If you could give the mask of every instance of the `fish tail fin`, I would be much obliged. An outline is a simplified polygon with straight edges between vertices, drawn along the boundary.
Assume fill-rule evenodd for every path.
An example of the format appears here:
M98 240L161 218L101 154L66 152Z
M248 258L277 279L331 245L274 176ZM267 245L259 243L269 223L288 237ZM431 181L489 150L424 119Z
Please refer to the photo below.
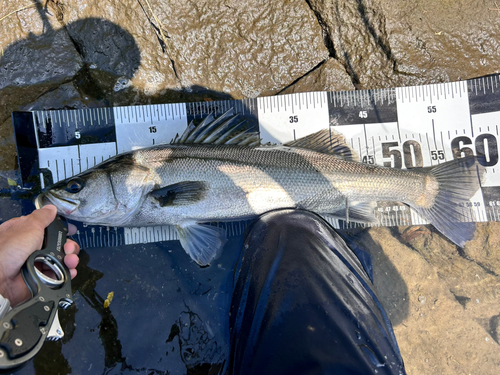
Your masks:
M467 241L471 240L474 236L476 226L474 222L471 223L470 210L463 207L465 203L470 201L480 187L480 181L485 169L478 161L479 157L469 156L464 158L459 159L428 168L427 172L434 176L438 184L438 191L432 206L428 208L424 208L413 205L412 206L438 230L456 244L463 247Z

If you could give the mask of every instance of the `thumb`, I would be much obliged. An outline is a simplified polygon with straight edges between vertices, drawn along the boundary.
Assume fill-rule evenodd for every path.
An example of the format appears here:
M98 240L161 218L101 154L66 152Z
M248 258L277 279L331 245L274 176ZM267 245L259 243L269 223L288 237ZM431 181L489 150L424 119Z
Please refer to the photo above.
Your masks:
M26 217L31 221L32 220L34 225L40 225L44 229L51 223L53 222L56 216L57 212L57 208L53 205L48 205L36 210Z

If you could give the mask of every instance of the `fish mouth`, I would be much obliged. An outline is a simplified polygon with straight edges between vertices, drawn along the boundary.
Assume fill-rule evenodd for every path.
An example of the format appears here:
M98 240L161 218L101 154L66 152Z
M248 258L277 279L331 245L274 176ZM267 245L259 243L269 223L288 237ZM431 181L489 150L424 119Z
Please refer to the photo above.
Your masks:
M36 208L38 209L48 204L52 204L56 206L59 213L65 216L72 214L80 205L80 201L77 199L73 199L65 197L49 192L39 194L35 199L34 202Z

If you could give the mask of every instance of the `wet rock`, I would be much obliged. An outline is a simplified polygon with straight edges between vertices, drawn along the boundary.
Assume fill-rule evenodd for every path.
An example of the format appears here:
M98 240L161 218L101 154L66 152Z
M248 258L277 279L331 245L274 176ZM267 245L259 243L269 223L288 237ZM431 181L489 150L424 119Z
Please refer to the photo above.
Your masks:
M123 96L123 92L131 86L131 80L141 64L141 53L134 37L121 26L105 19L94 17L88 17L70 21L64 20L66 30L82 59L85 64L74 78L75 83L82 96L93 98L100 101L103 106L111 106L120 101Z
M432 233L428 226L412 226L408 227L397 227L400 234L402 243L407 244L413 244L414 247L426 247L428 243L432 237Z
M229 94L236 98L251 97L276 93L307 73L328 57L328 52L323 43L320 26L305 2L300 1L274 2L247 1L243 3L235 1L218 2L208 1L186 2L181 1L167 2L155 2L150 10L145 2L130 1L106 2L65 0L64 23L70 23L82 18L102 16L128 30L134 38L141 52L141 64L132 81L132 85L149 96L161 95L167 90L173 88L189 90L194 85Z
M399 270L389 257L389 253L385 249L386 244L381 241L375 241L375 237L369 235L372 230L359 230L354 233L350 230L342 233L347 236L364 250L369 253L373 264L373 275L374 283L377 294L386 310L392 325L397 326L404 322L411 313L409 310L409 286L405 281Z
M17 167L17 157L13 131L11 118L7 118L7 120L0 124L0 171L14 171Z
M13 14L2 20L0 24L2 37L0 41L0 170L15 170L17 162L12 125L10 118L11 112L17 110L47 93L70 81L82 65L82 61L66 32L61 26L57 18L50 15L40 6L28 8ZM18 2L9 2L2 5L2 15L7 14L21 8Z
M69 37L56 18L48 15L47 10L39 6L20 11L6 18L1 23L2 33L0 60L0 122L4 122L9 117L11 112L15 110L21 105L31 102L44 93L54 89L60 85L71 80L82 66L82 59L75 49ZM2 8L2 13L8 13L20 8L19 2L7 2Z
M99 106L101 103L95 99L81 96L74 82L70 81L59 86L42 94L32 102L19 105L12 110L24 110L28 111L35 110L70 109L93 107ZM6 171L13 171L17 170L17 158L15 146L15 142L11 118L9 116L4 123L0 124L0 170L4 175Z
M65 8L61 2L49 1L46 8L39 6L28 8L11 15L3 20L1 25L7 37L0 41L1 52L0 61L0 124L0 154L1 170L12 170L16 168L16 161L13 132L10 117L11 112L23 109L52 109L92 107L110 105L126 96L123 90L115 94L115 88L117 80L132 78L140 63L140 53L131 35L119 26L101 18L85 18L64 24L62 13ZM20 8L14 3L8 3L5 12L13 11Z
M98 103L87 97L82 97L77 87L73 81L58 86L57 88L46 93L37 98L34 102L21 106L20 110L32 111L33 110L48 110L65 108L66 109L77 109L90 107L94 107Z

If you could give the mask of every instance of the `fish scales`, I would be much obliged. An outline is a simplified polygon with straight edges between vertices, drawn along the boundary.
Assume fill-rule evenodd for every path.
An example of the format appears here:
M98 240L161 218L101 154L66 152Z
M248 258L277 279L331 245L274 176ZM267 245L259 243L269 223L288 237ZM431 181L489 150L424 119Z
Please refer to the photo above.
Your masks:
M282 147L257 148L252 149L235 146L198 146L182 147L141 151L136 154L135 159L138 164L146 166L157 166L157 173L161 176L169 176L173 183L188 179L186 173L196 174L205 172L212 173L223 170L234 179L238 180L238 186L249 184L247 191L255 186L254 178L265 178L267 188L283 188L293 199L294 204L326 190L332 190L332 198L357 201L361 198L375 200L416 200L424 193L426 186L426 176L421 174L342 160L334 156L307 150ZM331 208L339 206L335 201L326 202L324 214ZM241 169L241 165L254 168ZM234 165L232 174L229 166ZM207 161L215 161L212 165ZM225 177L218 175L216 179ZM191 163L190 160L199 160ZM172 174L176 169L178 173Z
M218 119L211 118L197 126L190 124L182 136L169 145L157 146L120 155L68 180L55 184L37 198L37 206L49 203L55 204L63 216L88 223L115 226L175 225L182 245L191 258L201 265L208 264L219 255L227 239L224 229L204 224L208 222L236 220L254 217L267 211L282 208L299 208L347 220L378 224L373 205L378 201L398 201L408 204L460 247L473 237L475 228L473 223L464 222L464 213L460 206L471 198L479 188L479 180L484 172L476 157L467 157L427 168L404 170L370 165L353 161L352 154L341 137L330 130L324 130L282 146L259 145L258 134L243 129L241 121L236 120L233 129L226 121L219 125Z

